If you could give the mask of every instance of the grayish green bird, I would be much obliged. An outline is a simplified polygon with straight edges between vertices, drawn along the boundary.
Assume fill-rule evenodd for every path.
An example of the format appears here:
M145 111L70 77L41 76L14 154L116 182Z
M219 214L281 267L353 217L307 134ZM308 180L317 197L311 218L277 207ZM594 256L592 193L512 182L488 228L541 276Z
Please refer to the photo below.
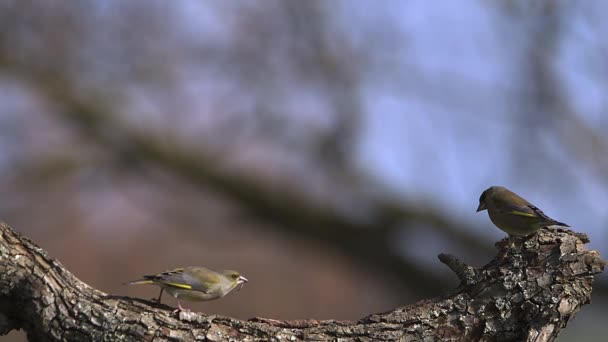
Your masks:
M179 310L187 311L180 305L180 299L191 301L207 301L223 297L237 287L241 288L248 280L236 271L230 270L225 270L218 272L202 267L191 266L172 270L154 275L145 275L141 279L130 282L127 284L150 284L159 286L161 290L157 301L160 303L162 295L164 290L177 299Z
M547 216L538 208L520 196L501 186L492 186L483 192L480 197L477 212L487 209L491 221L499 228L508 234L511 242L513 236L527 236L536 232L543 227L551 225L570 227L566 224L555 220Z

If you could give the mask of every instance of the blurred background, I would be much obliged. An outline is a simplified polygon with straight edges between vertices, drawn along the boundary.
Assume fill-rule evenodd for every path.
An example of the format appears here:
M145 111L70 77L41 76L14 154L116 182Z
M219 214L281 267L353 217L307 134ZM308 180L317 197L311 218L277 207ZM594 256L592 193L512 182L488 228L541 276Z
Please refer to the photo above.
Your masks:
M83 281L107 293L148 298L158 295L157 287L124 287L123 282L178 266L195 265L238 270L251 280L242 290L217 301L186 305L194 310L246 319L258 316L280 319L310 318L352 320L445 293L458 284L455 275L435 257L442 252L453 253L474 266L484 266L496 253L494 243L506 236L492 225L485 212L475 213L480 193L491 185L504 185L541 207L548 215L590 235L590 247L608 255L608 133L608 43L607 1L470 1L466 2L390 1L143 1L31 1L5 0L0 7L0 218L41 246ZM560 341L604 341L608 332L608 278L602 274L595 282L593 304L586 306L560 337ZM24 341L24 334L13 333L1 340ZM174 300L165 295L165 303L175 306Z

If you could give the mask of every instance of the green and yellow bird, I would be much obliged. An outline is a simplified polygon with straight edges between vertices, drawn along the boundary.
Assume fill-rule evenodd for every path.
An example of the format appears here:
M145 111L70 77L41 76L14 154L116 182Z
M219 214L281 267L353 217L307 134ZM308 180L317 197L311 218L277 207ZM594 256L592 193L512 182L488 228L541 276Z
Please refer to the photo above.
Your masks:
M523 237L533 234L543 227L551 225L570 227L566 224L555 220L549 217L545 214L537 207L518 195L507 189L501 186L492 186L483 192L480 197L477 212L487 209L491 221L500 229L507 233L511 242L513 236Z
M145 275L140 279L127 283L131 285L148 284L156 285L161 288L158 300L159 304L164 290L177 299L179 309L175 311L188 311L181 306L180 299L191 301L207 301L223 297L237 287L241 288L248 280L236 271L230 270L225 270L218 272L202 267L191 266L189 267L179 268L154 275Z

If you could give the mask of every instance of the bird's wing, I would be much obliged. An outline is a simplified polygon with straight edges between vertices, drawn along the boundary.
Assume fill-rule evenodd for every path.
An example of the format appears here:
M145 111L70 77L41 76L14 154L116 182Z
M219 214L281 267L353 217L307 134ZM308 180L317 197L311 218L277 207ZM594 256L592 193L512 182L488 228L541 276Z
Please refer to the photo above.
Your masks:
M568 225L557 221L549 217L540 209L519 196L515 195L517 198L510 202L504 201L499 198L496 198L493 200L501 203L497 206L501 212L518 216L522 217L526 217L537 220L541 222L545 222L549 223L556 224L568 227Z
M545 214L538 208L533 205L527 205L523 207L518 207L518 208L511 211L510 210L510 214L527 217L535 218L539 218L543 220L552 221L552 219L550 218Z
M215 272L208 270L208 272L197 272L193 273L191 268L180 268L150 276L144 278L150 279L168 286L207 293L211 292L213 286L220 282L219 276Z
M511 194L509 201L501 197L494 197L493 200L495 203L496 210L497 210L503 213L515 215L525 217L545 219L550 219L539 209L524 199L513 193Z
M545 214L540 209L533 205L529 204L526 208L529 209L532 213L528 212L528 210L524 209L524 211L516 210L511 211L510 214L537 219L543 224L550 224L562 226L566 227L570 227L569 225L562 222L557 221L549 217Z

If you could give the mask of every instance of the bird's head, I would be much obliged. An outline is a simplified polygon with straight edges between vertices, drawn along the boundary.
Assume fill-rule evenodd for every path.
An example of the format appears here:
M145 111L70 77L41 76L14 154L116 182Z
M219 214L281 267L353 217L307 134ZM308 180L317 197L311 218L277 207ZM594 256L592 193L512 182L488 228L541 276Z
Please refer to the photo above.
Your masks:
M242 276L239 272L231 270L225 270L221 272L226 278L230 283L232 288L239 286L238 290L240 290L247 281L248 283L248 279Z
M485 190L481 195L479 199L479 205L477 209L477 212L487 209L487 205L490 200L494 194L504 188L500 186L491 186L491 187Z

